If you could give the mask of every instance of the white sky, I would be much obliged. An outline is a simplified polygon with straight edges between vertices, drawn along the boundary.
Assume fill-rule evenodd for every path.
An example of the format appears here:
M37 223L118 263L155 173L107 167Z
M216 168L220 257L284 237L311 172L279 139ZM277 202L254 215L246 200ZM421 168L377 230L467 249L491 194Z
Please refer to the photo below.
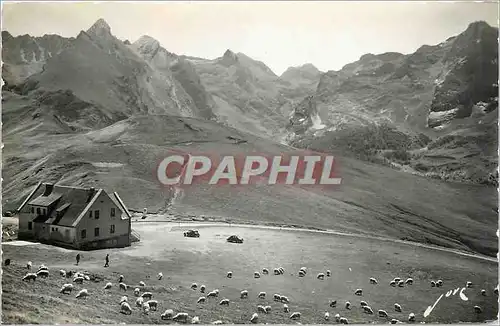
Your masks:
M452 2L427 3L421 2L317 2L313 1L291 2L230 2L202 1L158 3L109 2L105 3L7 3L2 1L2 30L8 30L12 35L29 34L35 36L46 34L57 34L68 37L75 36L82 30L86 30L99 18L105 19L110 26L113 34L121 39L128 39L132 42L145 34L156 38L168 51L211 59L221 56L227 48L235 52L241 52L268 65L275 73L280 74L288 67L311 63L323 71L340 69L344 65L358 59L362 55L368 53L398 52L411 53L424 44L437 44L463 31L472 21L483 20L498 28L498 3L470 2L466 3Z

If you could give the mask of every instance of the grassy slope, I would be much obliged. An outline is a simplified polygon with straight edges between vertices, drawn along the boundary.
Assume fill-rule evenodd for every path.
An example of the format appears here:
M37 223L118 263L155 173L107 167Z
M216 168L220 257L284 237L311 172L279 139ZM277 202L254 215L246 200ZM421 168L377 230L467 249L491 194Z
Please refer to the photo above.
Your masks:
M164 224L144 223L133 226L141 233L142 241L130 248L110 250L111 264L109 269L103 269L105 251L84 252L81 266L77 269L74 263L75 252L52 247L3 245L4 256L14 258L13 264L3 269L3 299L4 323L120 323L166 323L159 320L160 313L169 308L199 316L203 324L219 319L227 323L249 323L249 319L258 304L270 304L274 310L268 315L259 314L261 323L290 323L289 315L281 311L282 304L271 301L273 293L285 294L290 300L290 310L302 312L301 323L326 323L322 318L324 311L329 311L332 318L328 323L335 323L333 316L338 312L352 323L388 323L385 319L364 314L359 307L359 300L366 300L375 311L385 309L390 317L405 321L410 312L415 312L418 322L424 321L422 314L442 294L451 289L464 286L466 281L473 281L474 287L465 291L470 301L465 302L454 296L442 299L425 322L477 322L494 319L497 313L497 297L491 292L497 282L497 267L495 263L407 245L374 240L297 232L264 230L230 227L199 227L201 237L197 239L182 237L183 229ZM159 311L144 317L135 306L132 316L120 315L118 302L123 293L116 288L118 274L124 274L126 283L136 287L141 279L159 302ZM84 303L76 306L75 292L70 296L57 293L62 284L68 282L57 275L60 268L68 270L85 270L102 278L100 282L84 282L91 295ZM35 265L46 263L53 274L48 278L29 285L21 281L25 264L30 259ZM219 300L210 300L205 304L195 304L201 293L189 289L191 282L207 285L207 290L218 288L221 294ZM265 267L272 269L282 265L286 271L283 276L264 276L259 279L253 279L253 272ZM415 285L402 288L389 287L390 279L397 277L414 277ZM234 232L244 237L244 244L226 244L225 238ZM332 277L321 281L316 279L316 273L332 270ZM300 280L296 273L301 266L308 266L308 275ZM430 280L444 280L444 288L430 288ZM218 302L222 297L232 300L229 308L219 307ZM249 289L249 300L239 300L239 291ZM483 307L483 314L477 316L473 311L474 304ZM403 313L394 312L392 306L397 302L403 306ZM363 298L353 295L355 288L364 288ZM256 299L259 291L266 291L268 298L264 300ZM115 285L109 292L102 289L107 281ZM369 285L369 277L377 277L379 285ZM353 305L353 310L346 310L343 306L348 299ZM338 308L328 307L330 300L338 300ZM154 277L161 270L165 276L160 282ZM225 277L227 270L233 271L234 276L231 280ZM487 296L483 297L479 293L482 288L487 289ZM132 292L128 291L129 301L135 302Z

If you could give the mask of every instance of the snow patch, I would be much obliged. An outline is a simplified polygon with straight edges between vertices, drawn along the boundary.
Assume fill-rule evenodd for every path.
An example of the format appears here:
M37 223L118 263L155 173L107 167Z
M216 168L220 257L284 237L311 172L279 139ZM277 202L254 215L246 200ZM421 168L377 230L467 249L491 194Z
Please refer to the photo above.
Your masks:
M320 118L318 113L315 114L315 115L311 117L312 123L313 123L312 128L318 130L318 129L322 129L326 127L327 126L323 124L321 118Z
M108 162L91 162L92 165L96 167L103 168L116 168L121 167L125 164L120 163Z

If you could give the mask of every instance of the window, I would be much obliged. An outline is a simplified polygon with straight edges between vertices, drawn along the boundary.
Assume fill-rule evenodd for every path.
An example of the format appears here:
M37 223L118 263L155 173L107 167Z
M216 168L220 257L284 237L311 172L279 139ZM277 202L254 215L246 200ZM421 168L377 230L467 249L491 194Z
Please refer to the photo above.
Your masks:
M46 213L46 209L43 209L42 212L42 213L45 217Z
M111 225L110 228L110 232L111 234L115 233L115 225Z
M81 231L81 238L84 239L86 238L86 230L85 229Z
M31 207L31 213L34 213L35 211L34 207Z
M90 209L89 217L92 218L93 216L92 215L93 211L91 210Z
M32 230L32 222L28 222L28 230Z
M111 217L115 217L115 212L116 214L115 209L115 208L111 208Z
M99 219L99 210L95 210L95 219Z
M99 228L95 228L94 230L94 234L97 238L99 235Z
M41 210L38 206L36 210L37 214L37 215L41 215Z

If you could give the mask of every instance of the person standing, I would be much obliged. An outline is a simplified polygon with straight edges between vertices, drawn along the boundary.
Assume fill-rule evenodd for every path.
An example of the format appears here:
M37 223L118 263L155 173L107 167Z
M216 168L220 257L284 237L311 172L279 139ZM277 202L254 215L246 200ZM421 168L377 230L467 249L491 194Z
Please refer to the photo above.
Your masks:
M104 267L109 267L109 254L107 254L105 258L105 263Z
M80 254L77 254L76 259L76 265L78 265L80 260Z

